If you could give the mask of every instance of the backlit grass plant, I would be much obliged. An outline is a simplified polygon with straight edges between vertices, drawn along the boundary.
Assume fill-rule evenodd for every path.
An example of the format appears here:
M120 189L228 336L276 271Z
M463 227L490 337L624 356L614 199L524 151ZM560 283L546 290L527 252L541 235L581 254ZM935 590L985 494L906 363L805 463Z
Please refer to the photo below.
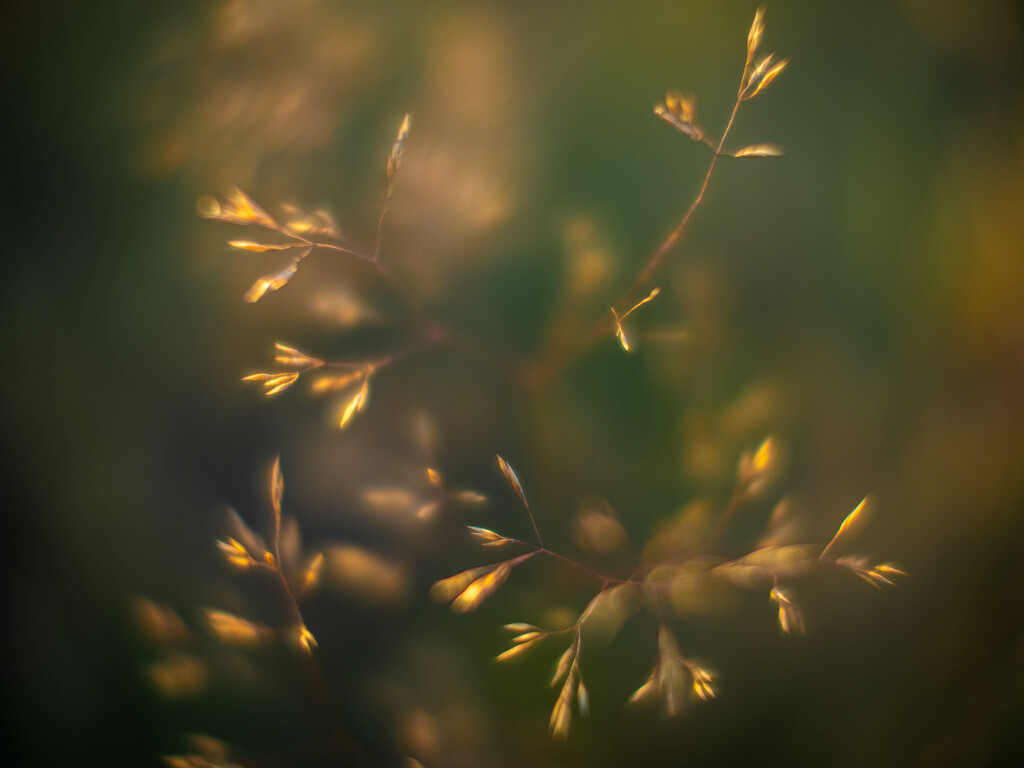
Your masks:
M652 669L630 698L634 703L657 702L670 716L680 712L688 699L710 700L716 696L714 673L686 651L683 628L692 605L721 590L755 590L777 608L779 628L789 635L806 631L796 583L824 571L847 573L875 587L891 586L902 571L893 565L846 553L866 519L867 497L845 516L834 537L825 545L794 539L790 505L778 503L756 545L740 557L722 555L722 542L746 505L773 494L781 460L777 441L769 436L740 456L728 501L714 514L685 514L668 521L648 542L631 571L607 573L544 545L544 511L533 509L523 483L507 460L497 456L497 467L528 516L534 536L528 542L475 524L468 531L485 550L510 553L435 582L429 594L460 615L474 611L506 583L517 569L536 559L553 559L593 580L593 595L574 619L552 628L517 620L505 625L509 645L496 656L500 663L510 662L542 646L557 646L561 652L549 682L558 690L548 724L555 738L567 737L575 713L588 713L586 628L596 621L618 627L634 617L644 617L656 627L657 644L650 649ZM344 431L368 406L374 378L412 353L450 345L495 368L528 397L545 389L591 346L616 342L627 353L643 342L636 325L644 307L663 294L653 282L699 208L720 161L781 156L782 148L765 142L731 149L727 141L743 104L762 95L787 66L787 60L758 54L764 33L764 11L759 8L747 36L745 60L730 115L717 138L698 122L695 100L673 90L653 110L660 119L708 152L710 159L697 194L673 228L603 314L579 324L580 333L560 336L529 360L512 360L474 341L427 312L391 271L381 242L412 129L409 114L402 121L384 168L385 189L373 245L365 248L345 238L330 213L285 206L281 216L273 216L239 188L220 198L205 195L197 205L201 217L251 229L258 234L228 242L240 251L277 254L282 261L273 271L257 278L243 298L252 304L285 287L307 259L321 255L355 259L367 266L394 296L411 341L404 347L365 358L330 360L284 343L275 344L273 368L243 377L270 398L302 382L314 396L333 398L336 425ZM318 647L302 616L301 601L318 583L323 553L303 554L280 507L284 483L277 463L270 482L274 526L270 547L240 523L217 544L225 560L237 569L267 573L279 584L291 614L280 636L302 654L313 657ZM599 506L588 511L583 527L595 551L612 550L625 534L616 514ZM237 644L276 630L212 609L207 617L213 635ZM423 466L425 484L470 507L483 499L472 491L450 491L437 467ZM417 511L419 518L431 518L439 502L427 499Z

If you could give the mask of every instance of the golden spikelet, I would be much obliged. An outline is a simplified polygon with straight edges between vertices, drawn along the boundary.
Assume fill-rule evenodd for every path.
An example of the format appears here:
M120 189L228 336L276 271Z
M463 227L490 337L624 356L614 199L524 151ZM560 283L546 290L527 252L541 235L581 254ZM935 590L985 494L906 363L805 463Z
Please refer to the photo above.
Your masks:
M549 633L535 628L515 636L512 640L513 645L508 649L496 657L497 661L501 662L516 658L545 638L549 636Z
M284 483L280 463L280 456L276 456L271 469L270 486L270 491L271 503L275 521L275 530L279 531L281 526L281 521L282 509L281 505L284 491Z
M531 624L519 622L520 623L511 623L504 625L503 629L510 632L519 633L538 630L539 628Z
M570 672L554 705L549 722L549 727L554 738L559 739L567 738L572 720L572 710L573 698L577 688L577 669L574 665Z
M739 95L739 102L746 101L756 96L770 84L787 66L788 60L784 59L772 66L773 54L769 54L751 71L751 67L765 29L764 22L764 8L758 8L753 22L748 34L746 60Z
M493 568L493 566L484 566L466 570L447 578L438 581L433 584L430 591L430 597L439 602L449 602L465 590L468 586Z
M783 155L784 151L779 145L763 143L746 146L734 152L733 156L738 158L747 157L775 157Z
M908 573L895 567L892 563L886 563L875 566L874 570L887 576L908 576Z
M538 630L533 631L528 631L515 636L512 641L513 643L518 644L528 643L537 639L541 638L548 633Z
M214 609L205 609L205 617L208 628L214 637L228 644L249 647L257 645L272 635L272 631L264 625L244 619L228 612Z
M294 261L278 272L259 278L242 297L248 303L254 303L260 300L266 293L276 291L285 285L297 271L297 265ZM304 253L308 254L309 249Z
M361 412L367 405L369 393L369 372L363 372L363 381L361 387L351 396L343 402L338 423L339 429L345 429L357 413Z
M576 694L578 710L581 716L585 716L589 715L589 694L585 685L581 677L578 684Z
M506 581L511 571L511 566L506 562L502 562L494 569L472 583L452 601L451 607L453 612L460 614L474 611Z
M763 90L787 67L789 63L787 59L782 59L768 70L756 81L752 76L752 81L757 83L753 90L745 99L750 99L756 96ZM768 63L766 59L765 65Z
M525 644L514 645L496 656L495 659L498 662L504 662L515 658L524 653L533 643L523 643Z
M762 6L757 8L752 24L748 33L746 52L746 67L752 62L758 48L765 29L764 18L765 12L765 8Z
M317 552L312 558L306 567L301 580L301 589L303 595L309 594L318 586L323 568L324 556L322 552Z
M802 614L798 607L792 603L791 599L776 586L770 592L770 599L777 603L779 607L778 616L779 624L782 631L787 634L802 634L806 632Z
M386 177L388 185L388 197L390 198L396 176L400 167L410 126L410 115L406 113L399 128L396 138L392 146L387 160L386 169Z
M230 240L227 244L233 248L255 252L262 252L281 251L304 247L304 243L298 242L275 244L261 243L239 240Z
M236 187L226 197L233 214L247 223L253 223L272 228L277 226L277 222L258 205L240 188Z
M692 689L694 694L703 701L707 701L715 697L715 693L712 687L712 677L708 671L692 663L689 666L692 678Z
M850 539L859 528L866 517L866 511L870 504L870 497L865 497L843 521L833 537L823 550L820 557L824 558L832 548L842 543L844 539Z
M303 652L308 654L312 654L314 648L319 646L314 636L306 626L303 624L294 629L292 637L297 647Z
M250 554L254 560L261 559L267 548L263 539L252 531L236 511L229 507L227 511L227 530Z
M567 675L575 657L576 648L574 643L568 647L564 653L560 657L556 665L555 670L550 684L553 688Z
M695 141L702 141L705 135L702 129L695 123L696 107L693 99L683 96L679 91L669 91L666 96L664 101L655 105L654 112L661 120Z
M500 546L511 542L510 540L488 529L474 526L467 526L473 535L484 542L484 546Z
M259 206L241 189L235 187L223 198L219 199L211 195L202 195L197 202L197 212L201 217L239 225L249 225L254 224L271 229L278 229L277 222Z
M274 347L277 354L274 361L282 365L305 368L310 368L322 366L324 361L310 356L293 347L288 346L280 342L275 342Z
M525 507L529 508L529 504L526 497L521 484L516 474L510 465L506 462L504 458L498 455L497 458L500 469L504 477L508 483L514 490L521 500Z
M248 375L242 378L242 382L259 382L264 388L264 395L268 397L275 395L288 388L298 380L300 374L293 372L291 373L276 374L266 373L259 373Z
M781 454L777 441L771 436L767 436L754 452L744 452L739 461L737 471L737 480L738 490L749 497L756 496L766 490L780 469L781 459Z
M319 375L315 378L310 386L312 392L319 394L327 393L341 390L346 388L365 375L363 370L361 369L341 374L327 374Z
M291 204L285 204L281 207L290 218L285 222L284 227L289 232L302 237L326 237L338 240L341 236L340 230L330 213L322 209L308 214L301 209Z
M845 557L835 560L836 565L849 569L865 582L876 588L895 587L894 577L900 577L909 575L904 571L897 568L891 563L882 564L869 567L866 559L859 557Z
M245 569L257 564L256 561L245 547L240 542L230 536L226 541L216 540L216 544L224 556L228 563L234 566Z

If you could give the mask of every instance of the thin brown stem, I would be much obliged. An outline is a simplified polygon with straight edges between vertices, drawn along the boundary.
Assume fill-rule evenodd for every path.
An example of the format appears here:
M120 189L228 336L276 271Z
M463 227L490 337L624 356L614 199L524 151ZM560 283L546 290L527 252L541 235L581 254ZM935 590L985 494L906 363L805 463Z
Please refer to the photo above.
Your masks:
M529 504L526 504L525 508L534 531L535 536L537 540L537 545L540 550L545 550L544 544L535 519Z
M629 580L612 577L597 571L581 563L552 550L542 547L538 551L562 562L601 581L603 587L613 584L636 583Z
M301 612L301 608L297 598L280 566L280 560L276 538L275 536L274 555L274 563L257 562L256 565L262 569L271 572L279 581L293 620L300 626L306 626Z
M274 521L273 556L274 560L273 569L280 575L285 584L286 589L288 587L287 582L281 570L280 543L281 517L279 512L275 509ZM291 593L290 589L287 589L289 595L294 603L294 597Z
M617 584L631 584L639 586L644 582L628 579L623 579L607 575L544 546L535 545L521 540L509 537L504 537L508 542L526 547L532 550L528 555L545 555L558 560L602 582L602 589L607 586Z
M728 121L712 157L698 194L680 221L652 255L641 272L625 295L630 296L636 293L643 285L647 283L684 232L689 221L695 211L703 200L718 160L722 155L722 149L733 125L741 103L741 97L738 95L731 112Z
M703 139L704 143L713 149L713 156L704 177L698 193L676 226L651 255L637 276L615 305L625 304L632 298L649 282L683 234L694 213L703 201L718 161L723 154L723 148L734 123L745 92L742 80L740 89L718 144L713 146L710 141ZM543 389L556 378L557 374L597 342L610 334L615 324L604 317L586 331L576 342L570 341L552 349L526 371L522 378L524 386L535 391Z
M371 256L360 250L323 242L314 242L310 244L316 248L320 248L344 253L352 255L365 261L372 262L376 260L375 256Z
M283 591L287 599L291 606L294 618L300 625L305 626L304 620L298 600L293 591L279 564L275 569L282 586Z
M382 241L383 225L391 203L391 195L389 191L387 198L379 216L377 225L375 245L372 258L374 262L378 262Z

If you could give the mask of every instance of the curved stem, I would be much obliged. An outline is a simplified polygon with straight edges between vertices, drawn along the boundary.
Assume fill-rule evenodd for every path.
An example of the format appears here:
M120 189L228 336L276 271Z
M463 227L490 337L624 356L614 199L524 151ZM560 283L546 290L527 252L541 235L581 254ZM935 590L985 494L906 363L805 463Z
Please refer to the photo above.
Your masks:
M378 262L382 242L383 226L386 216L390 207L391 199L390 190L381 212L377 224L376 238L372 261Z
M376 261L376 259L360 250L323 242L310 242L311 247L326 249L348 254L355 256L365 261L372 262Z
M698 193L676 226L654 251L630 286L612 307L628 302L633 297L649 282L683 234L694 213L703 201L718 161L723 154L723 148L734 123L745 92L743 85L746 75L745 71L739 92L719 141L715 147L707 140L702 141L713 149L713 156L704 177ZM535 391L545 388L560 372L597 342L611 334L615 324L603 316L577 340L568 342L549 350L528 370L523 378L524 384Z
M623 579L607 575L544 546L539 546L517 539L509 537L504 537L508 542L526 547L532 550L528 555L545 555L558 560L602 582L602 589L608 585L625 584L642 585L643 582L632 579ZM520 562L518 557L515 562Z
M629 297L636 292L650 279L681 236L694 212L703 200L718 160L722 155L722 150L737 115L741 102L739 95L734 104L727 123L708 168L697 196L693 201L680 221L652 255L641 272L624 296Z

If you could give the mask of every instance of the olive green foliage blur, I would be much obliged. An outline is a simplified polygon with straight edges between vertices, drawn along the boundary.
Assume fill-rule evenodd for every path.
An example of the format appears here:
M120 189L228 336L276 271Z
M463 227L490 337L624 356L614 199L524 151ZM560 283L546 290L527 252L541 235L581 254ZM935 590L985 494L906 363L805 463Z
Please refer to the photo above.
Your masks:
M756 55L744 67L754 3L444 3L219 0L209 3L16 4L3 12L3 222L9 256L2 305L9 364L1 410L7 471L5 714L13 760L33 764L390 765L456 766L677 764L904 765L1007 763L1019 750L1024 664L1019 648L1024 436L1024 223L1024 69L1020 10L1005 0L831 4L781 0L768 6ZM742 100L743 81L774 51L758 78L789 61L754 99Z

